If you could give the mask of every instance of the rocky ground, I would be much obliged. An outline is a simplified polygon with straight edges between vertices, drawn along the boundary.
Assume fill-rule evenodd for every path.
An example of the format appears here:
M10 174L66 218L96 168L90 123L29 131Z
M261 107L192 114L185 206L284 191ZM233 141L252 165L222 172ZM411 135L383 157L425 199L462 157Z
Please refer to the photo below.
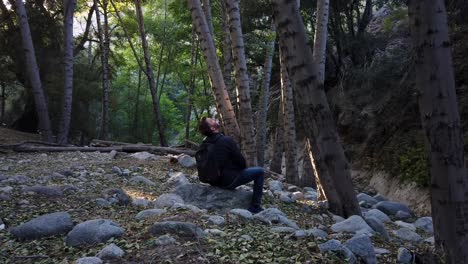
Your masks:
M266 180L264 197L265 212L253 215L246 210L251 194L251 187L242 187L235 191L227 191L199 184L189 156L172 163L169 156L157 156L146 153L129 154L123 153L74 152L29 154L8 152L0 155L0 263L348 263L397 263L409 263L433 248L432 221L430 217L416 217L406 205L388 201L380 195L359 194L364 217L353 216L345 220L328 212L325 204L317 204L317 192L311 188L302 189L274 180Z

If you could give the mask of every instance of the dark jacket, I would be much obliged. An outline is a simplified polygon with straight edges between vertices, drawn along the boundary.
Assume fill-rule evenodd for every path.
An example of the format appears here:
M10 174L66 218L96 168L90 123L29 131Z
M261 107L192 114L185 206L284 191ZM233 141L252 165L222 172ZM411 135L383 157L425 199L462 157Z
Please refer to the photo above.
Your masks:
M240 151L239 147L232 137L219 134L221 133L209 136L204 139L204 142L215 142L215 154L217 165L221 174L219 181L210 184L212 185L221 187L230 185L240 174L241 171L246 168L246 162Z

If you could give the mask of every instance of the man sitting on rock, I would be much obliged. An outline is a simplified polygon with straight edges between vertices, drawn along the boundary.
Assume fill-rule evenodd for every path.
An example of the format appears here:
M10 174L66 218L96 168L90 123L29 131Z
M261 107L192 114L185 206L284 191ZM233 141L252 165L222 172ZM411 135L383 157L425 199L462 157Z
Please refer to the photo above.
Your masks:
M210 185L232 190L241 185L254 181L252 201L248 210L253 213L257 213L263 210L261 206L261 202L264 180L264 169L261 167L256 167L246 168L246 162L237 144L232 137L223 135L220 131L220 125L217 119L203 117L200 122L198 128L200 133L206 136L202 144L206 143L213 144L213 153L208 161L217 168L216 179L209 181Z

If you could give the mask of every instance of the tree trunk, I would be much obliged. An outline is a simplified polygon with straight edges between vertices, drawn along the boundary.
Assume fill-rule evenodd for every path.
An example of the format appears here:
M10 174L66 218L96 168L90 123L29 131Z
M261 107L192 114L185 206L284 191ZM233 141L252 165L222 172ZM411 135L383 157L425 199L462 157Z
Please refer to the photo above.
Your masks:
M297 165L298 167L297 151L296 132L294 110L293 96L293 92L291 84L286 68L284 54L280 49L280 58L281 92L281 107L283 115L283 123L279 125L283 125L285 133L284 138L284 147L286 167L286 171L285 176L287 184L288 183L296 185L298 181L298 174Z
M190 82L188 90L187 107L186 117L185 138L187 141L190 137L190 126L191 116L193 105L193 96L195 88L196 66L197 68L198 61L199 43L196 39L195 27L194 29L193 27L192 36L192 40L191 61L191 65L192 69L190 78ZM186 147L188 147L188 143L186 141Z
M366 0L366 4L365 7L364 12L361 17L358 24L358 35L362 34L365 30L367 26L370 22L372 18L372 0Z
M285 62L289 76L292 81L297 105L299 121L303 123L306 135L309 140L316 138L318 150L322 155L324 164L328 170L334 182L341 183L334 186L339 196L339 200L336 204L341 202L342 208L333 208L337 212L342 211L342 216L347 217L351 215L361 215L360 209L353 186L350 173L350 165L346 159L326 96L323 85L319 85L317 75L317 69L313 63L312 53L308 46L304 26L296 3L292 1L273 0L274 16L275 23L279 34L281 52L284 52ZM328 198L328 193L334 190L324 190ZM332 200L329 205L333 205Z
M234 114L231 102L228 95L221 70L219 64L213 39L210 33L203 13L201 7L200 0L188 0L188 5L191 12L194 25L196 29L207 65L214 97L217 105L218 112L221 116L221 119L228 135L232 136L238 142L240 142L240 130Z
M0 125L4 123L5 121L5 105L6 101L5 88L5 83L3 82L1 82L0 88L1 86L1 90L0 113Z
M164 133L164 129L162 124L162 120L160 110L160 106L158 98L157 88L152 67L148 44L146 37L146 34L143 21L143 15L141 5L141 0L135 0L135 4L137 17L138 21L138 26L143 48L144 56L146 67L146 74L148 77L148 81L152 98L153 104L153 109L155 121L158 130L159 140L161 146L168 146Z
M282 163L284 148L284 134L283 117L281 103L280 104L278 108L278 120L276 128L274 142L272 150L272 157L270 163L270 170L275 173L282 174Z
M265 63L264 66L264 75L263 86L260 98L261 103L259 112L256 138L257 146L257 156L258 166L264 166L264 161L266 141L266 132L267 130L266 125L268 108L270 93L270 86L272 63L275 46L275 32L274 23L272 23L271 34L272 39L268 46L267 46Z
M36 59L35 52L25 7L22 0L15 0L14 4L18 15L18 22L21 33L24 52L26 59L27 70L30 84L32 87L36 110L39 121L38 129L41 134L42 139L52 143L53 137L51 128L51 124L44 91L41 80L38 65Z
M91 6L89 11L88 14L86 22L85 30L82 37L80 41L76 46L73 51L73 55L75 56L79 54L80 51L84 49L84 44L88 41L89 41L88 37L90 28L92 23L92 17L95 10L96 6L94 3L93 6Z
M451 43L449 38L445 5L443 0L430 1L426 0L417 1L411 0L408 8L413 45L416 53L415 59L416 71L416 84L420 91L418 98L423 127L426 137L426 146L431 178L431 197L432 215L434 223L436 248L445 252L446 263L468 263L468 200L468 185L464 160L464 148L463 137L457 103L451 53Z
M214 33L212 17L211 10L210 0L203 0L203 9L206 19L206 20L210 33L214 39Z
M137 93L135 105L135 110L134 114L133 127L134 138L138 141L140 137L139 130L139 121L138 114L139 116L140 97L141 82L142 76L142 69L139 69L138 72L138 76Z
M315 33L313 51L313 59L317 66L318 72L319 83L323 84L325 79L326 47L328 34L327 31L328 27L329 7L329 0L317 0L317 25Z
M64 85L63 110L61 119L59 127L59 131L57 141L58 143L63 145L68 143L68 137L70 126L71 120L72 106L73 84L73 57L74 59L73 50L74 46L73 33L73 20L74 12L77 3L76 0L64 0L64 64L65 68Z
M225 0L221 1L222 10L222 14L223 18L222 23L224 39L223 46L223 75L225 84L231 101L236 101L235 92L233 88L231 75L232 71L232 58L231 39L229 29L229 20ZM237 113L237 109L233 109L236 111ZM236 108L236 106L233 107Z
M250 95L250 87L244 48L244 44L240 18L239 1L237 0L226 0L226 5L228 13L232 52L233 52L233 59L235 67L235 71L239 112L238 118L241 132L241 145L246 158L247 166L256 166L257 164L256 146L254 132L254 126Z

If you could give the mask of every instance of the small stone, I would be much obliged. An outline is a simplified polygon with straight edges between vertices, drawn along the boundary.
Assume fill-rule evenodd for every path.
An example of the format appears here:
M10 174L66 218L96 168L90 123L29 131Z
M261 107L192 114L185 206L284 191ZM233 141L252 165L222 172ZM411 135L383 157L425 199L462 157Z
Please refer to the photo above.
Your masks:
M343 221L336 223L331 226L331 230L334 232L356 232L373 234L374 232L372 228L366 223L362 217L355 215L354 215Z
M215 225L222 226L225 224L225 218L221 216L215 215L211 216L208 217L208 222Z
M130 155L130 156L139 160L154 160L156 159L156 155L148 153L149 152L138 152L136 153Z
M131 172L129 169L125 169L122 171L122 175L126 177L129 176L130 176Z
M122 258L124 255L125 254L123 250L119 247L113 243L111 243L102 249L96 256L97 257L104 260L110 260Z
M411 214L407 212L399 210L395 215L395 218L402 220L407 219L411 217Z
M149 200L141 198L137 198L132 201L132 205L139 207L143 207L145 208L149 206L150 202Z
M294 192L293 192L291 196L292 199L295 200L301 200L305 198L304 194L302 192L298 191Z
M245 235L241 235L240 238L246 241L253 241L254 240L250 235L244 234Z
M163 209L147 209L149 210L145 210L138 213L135 217L136 220L141 220L145 218L159 216L167 212L167 210Z
M188 155L183 154L177 158L178 161L181 166L187 168L191 168L196 166L196 160L192 157Z
M278 233L292 233L296 232L296 229L295 228L287 227L274 227L270 229L271 232Z
M401 228L401 229L394 231L393 230L393 234L399 238L404 240L407 241L417 242L421 242L423 239L420 235L409 229L405 228Z
M411 252L407 249L403 247L401 247L398 249L398 253L397 258L398 263L411 263L413 257L412 256Z
M156 184L152 181L143 176L134 176L130 180L129 179L130 183L137 185L135 184L142 184L150 186L155 186Z
M112 203L111 198L112 198L116 199L119 205L123 205L125 206L130 204L132 200L131 198L123 189L119 188L108 188L110 189L106 189L102 192L104 195L108 200L108 201Z
M386 255L392 253L388 250L383 248L374 248L374 251L377 256L382 255Z
M332 215L332 221L333 219L334 223L338 223L343 221L346 220L342 217L337 215Z
M191 211L195 213L199 213L206 212L206 209L201 209L196 206L189 204L176 203L170 208L173 209L182 209Z
M166 184L169 186L174 188L177 187L181 185L188 184L189 182L189 181L185 175L181 172L177 172L179 173L173 173L169 175L171 177L167 180Z
M97 205L102 207L106 208L111 206L110 202L102 198L98 198L94 201L96 201Z
M287 189L288 192L292 192L292 193L296 192L300 192L300 188L298 186L290 185Z
M363 193L359 193L357 196L357 198L359 202L363 202L368 205L371 206L372 206L378 203L378 200L373 197L370 196L370 195Z
M172 207L175 203L179 203L184 204L184 202L182 198L179 195L171 193L167 193L160 195L154 202L154 206L157 208Z
M290 193L286 192L282 192L280 195L279 199L283 202L288 203L293 203L296 201L290 197Z
M229 211L231 213L235 215L238 215L246 219L252 219L253 217L252 213L250 211L243 209L233 209Z
M404 222L402 221L395 221L394 223L400 227L406 228L412 230L412 231L416 231L416 227L413 224Z
M346 247L342 245L340 241L338 240L333 239L319 245L320 253L324 254L330 251L339 253L343 255L348 262L349 263L357 263L356 258L352 252Z
M316 193L317 192L316 189L315 189L311 187L305 187L302 189L306 192L312 192Z
M221 236L225 235L225 232L221 230L217 229L205 229L204 231L208 234L214 235L217 236Z
M273 192L278 191L282 191L283 187L283 186L282 182L274 180L269 182L269 189Z
M117 174L120 175L122 174L122 171L119 167L115 166L113 168L112 166L112 171Z
M345 246L351 250L354 254L360 257L364 260L365 263L370 264L376 264L377 260L375 254L373 245L371 240L368 236L364 235L357 235L352 238L347 241L346 240Z
M366 217L365 220L370 227L379 234L386 240L390 240L389 234L388 233L386 229L384 224L378 219L374 217Z
M422 217L420 218L414 222L414 226L417 228L422 230L428 234L432 234L434 233L433 226L432 217Z
M155 244L159 246L164 246L176 243L177 241L172 236L168 235L161 235L163 236L159 236L155 241Z
M380 194L376 194L373 198L380 202L381 201L388 201L388 199Z
M181 222L169 221L164 222L159 222L154 224L149 228L149 232L155 236L168 233L185 236L188 236L192 238L200 239L205 237L206 233L196 225L192 223Z
M117 153L117 151L113 150L109 153L109 158L112 159L114 159L116 157Z
M80 258L75 261L74 263L77 264L101 264L103 263L101 259L97 257L83 257L85 258Z
M388 222L392 222L391 221L390 217L381 211L377 209L372 209L368 211L364 213L363 212L364 217L374 217L378 219L382 222L384 223Z
M80 246L93 245L105 242L113 237L121 237L124 233L125 230L116 223L110 220L102 219L95 219L86 221L75 226L68 234L65 241L67 246L71 246L73 247Z

